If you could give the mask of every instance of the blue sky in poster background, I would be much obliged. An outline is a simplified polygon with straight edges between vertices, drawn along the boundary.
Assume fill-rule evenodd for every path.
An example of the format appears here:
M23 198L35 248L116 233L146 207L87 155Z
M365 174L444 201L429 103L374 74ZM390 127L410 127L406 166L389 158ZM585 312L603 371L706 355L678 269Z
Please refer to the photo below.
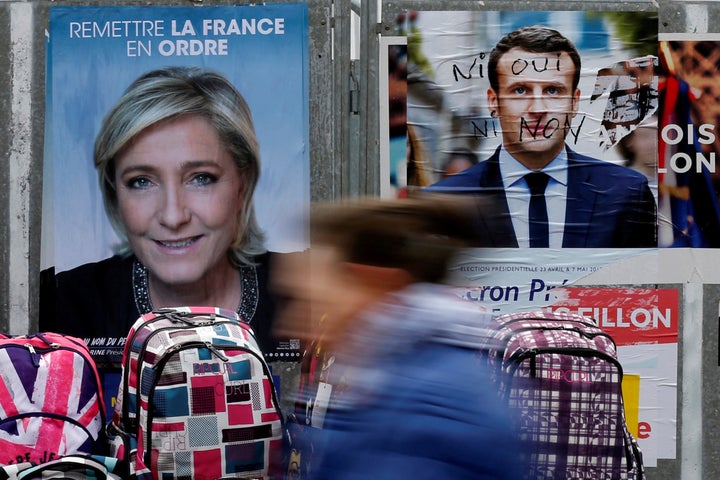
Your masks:
M110 256L115 237L105 218L92 161L94 139L104 116L133 80L148 70L171 65L195 65L219 71L228 77L245 97L251 108L261 147L262 173L256 196L256 209L259 221L268 234L268 247L276 252L302 249L307 244L307 235L297 218L309 202L309 150L307 5L302 3L285 3L256 6L197 7L51 7L48 54L48 126L46 164L53 178L52 207L46 209L54 216L54 242L43 239L43 263L47 266L53 262L58 270ZM101 27L107 22L147 20L163 26L162 36L135 36L135 29L119 38L70 38L70 22L94 22ZM284 18L284 34L202 35L203 19L238 20L244 19ZM165 53L171 50L168 41L227 39L227 55L160 55L160 41L165 41ZM151 51L151 56L138 47L136 56L127 53L134 41L142 41ZM196 34L192 35L185 23L189 20Z

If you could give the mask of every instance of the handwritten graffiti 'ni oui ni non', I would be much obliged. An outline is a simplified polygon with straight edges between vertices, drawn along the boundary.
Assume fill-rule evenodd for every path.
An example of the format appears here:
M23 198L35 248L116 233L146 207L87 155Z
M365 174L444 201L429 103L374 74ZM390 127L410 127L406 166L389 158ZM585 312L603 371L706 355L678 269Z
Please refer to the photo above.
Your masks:
M520 75L529 71L539 73L549 71L561 71L561 66L560 61L561 53L557 52L555 58L548 56L530 59L517 58L511 63L510 68L511 74L516 75ZM482 52L473 58L469 66L454 64L452 66L452 73L456 83L462 79L467 80L473 79L475 75L479 78L485 78L485 66L483 62L487 56L487 52Z
M519 121L519 125L520 133L519 140L535 140L541 138L549 138L558 133L572 138L575 144L577 144L585 119L585 115L579 115L574 127L569 116L565 114L564 119L555 117L545 118L538 118L534 120L529 120L522 117ZM481 138L498 137L500 132L494 119L479 119L470 120L473 134L476 138Z
M658 173L666 173L670 171L677 173L701 172L717 173L716 152L695 148L693 144L710 145L717 143L716 126L712 124L688 125L669 124L662 127L660 137L665 144L673 146L683 144L693 147L675 152L667 159L666 164L658 166ZM520 119L520 141L551 137L560 131L567 137L572 137L576 145L585 119L585 115L579 115L575 125L571 125L570 117L533 120ZM531 72L561 71L560 52L556 58L551 56L531 59L516 58L512 63L510 71L513 76ZM481 52L463 64L452 64L452 74L455 82L486 78L486 62L488 52ZM500 133L496 120L492 118L476 119L470 120L472 133L477 138L499 137ZM602 137L607 138L606 132Z

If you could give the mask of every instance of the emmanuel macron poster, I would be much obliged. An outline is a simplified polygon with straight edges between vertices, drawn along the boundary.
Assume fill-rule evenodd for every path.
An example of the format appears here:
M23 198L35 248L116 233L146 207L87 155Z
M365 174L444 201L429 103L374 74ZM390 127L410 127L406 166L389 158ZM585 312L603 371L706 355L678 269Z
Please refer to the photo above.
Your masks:
M658 88L657 67L657 14L638 12L607 13L576 11L548 12L544 11L418 12L408 17L407 33L408 39L408 131L422 141L408 148L415 153L408 161L408 171L422 171L425 176L415 175L413 185L444 193L470 194L494 202L478 221L483 246L498 248L607 248L638 249L657 248L656 166ZM644 27L629 41L624 41L637 25ZM544 182L535 189L534 177Z
M576 287L591 275L634 256L642 257L651 272L656 263L659 244L656 238L658 182L658 123L661 87L658 71L656 12L521 11L478 12L422 11L407 15L407 70L408 184L451 193L472 194L497 201L494 211L479 213L490 227L482 231L486 247L462 252L451 269L457 295L501 314L526 310L567 310L591 316L616 339L622 351L626 408L648 467L656 467L659 459L676 458L676 383L679 315L678 292L672 289L611 289L586 281L592 288ZM532 172L546 173L546 244L533 244L534 186L524 177Z

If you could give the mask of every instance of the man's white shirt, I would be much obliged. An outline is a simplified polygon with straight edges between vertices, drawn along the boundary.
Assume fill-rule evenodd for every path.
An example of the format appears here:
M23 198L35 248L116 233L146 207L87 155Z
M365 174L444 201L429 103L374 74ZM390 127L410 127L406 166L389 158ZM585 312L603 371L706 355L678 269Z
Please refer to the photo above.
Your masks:
M523 176L532 171L512 157L502 145L499 155L499 165L512 223L519 247L529 248L529 230L528 213L530 198L530 190ZM549 233L549 248L561 248L562 244L566 211L568 167L567 151L563 147L562 152L540 171L550 176L545 192L545 199L548 213Z

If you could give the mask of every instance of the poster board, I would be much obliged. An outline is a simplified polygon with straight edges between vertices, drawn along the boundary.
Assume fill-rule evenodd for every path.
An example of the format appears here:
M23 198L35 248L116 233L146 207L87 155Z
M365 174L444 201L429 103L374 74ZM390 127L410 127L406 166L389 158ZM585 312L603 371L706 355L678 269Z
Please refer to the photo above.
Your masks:
M78 7L52 6L48 50L46 183L50 188L45 191L43 229L49 236L43 239L42 267L54 266L57 272L88 262L101 260L112 254L117 238L106 218L92 162L93 143L103 117L133 80L149 70L170 65L189 65L209 68L224 74L247 100L252 112L261 150L262 171L256 195L256 215L268 238L267 246L272 252L302 251L308 244L307 232L297 219L309 206L309 96L307 6L301 3L269 4L262 5L207 7Z

